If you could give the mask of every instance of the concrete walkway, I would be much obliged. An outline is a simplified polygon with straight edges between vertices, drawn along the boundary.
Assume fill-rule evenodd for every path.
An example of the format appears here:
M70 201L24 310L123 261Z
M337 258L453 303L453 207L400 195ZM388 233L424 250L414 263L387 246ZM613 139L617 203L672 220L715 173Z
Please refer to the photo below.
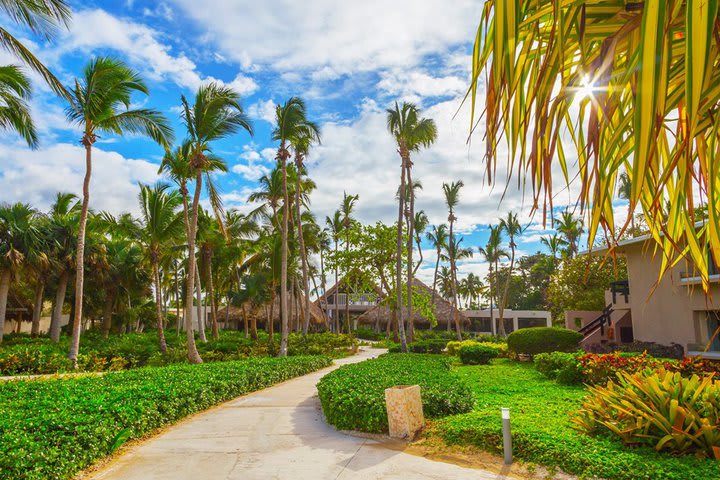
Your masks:
M229 480L278 479L304 480L397 479L407 480L426 479L459 480L504 478L496 474L435 461L401 452L402 444L389 440L366 439L341 433L326 424L323 418L315 386L319 379L339 365L358 362L378 355L383 351L367 349L355 356L337 361L335 366L238 398L180 423L159 435L131 449L93 475L93 479L175 480L225 479Z

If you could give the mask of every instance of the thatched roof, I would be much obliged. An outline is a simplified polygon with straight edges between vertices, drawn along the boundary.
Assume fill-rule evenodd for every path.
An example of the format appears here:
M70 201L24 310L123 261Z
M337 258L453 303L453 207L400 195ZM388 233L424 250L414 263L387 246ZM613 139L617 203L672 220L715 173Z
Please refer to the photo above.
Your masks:
M270 312L270 303L258 306L253 306L251 302L246 302L244 306L244 314L242 306L230 306L228 316L230 322L239 321L243 321L243 315L246 314L249 321L254 317L257 322L261 324L265 323ZM321 309L311 301L310 306L311 323L317 325L322 325L326 323L325 317ZM273 322L280 322L280 300L279 295L277 295L273 309ZM302 295L299 299L300 304L300 310L296 313L297 308L295 303L292 304L290 310L293 316L302 314L298 313L305 307ZM224 309L219 309L218 315L220 321L224 321L225 317L225 313ZM289 303L294 300L289 299Z
M448 322L453 323L455 310L449 302L436 293L434 298L435 316L439 325L447 325ZM374 324L379 321L382 324L386 323L392 314L390 308L381 304L372 308L358 317L358 322L366 324ZM417 279L413 279L414 291L419 289L429 296L432 296L432 289ZM429 324L428 319L414 311L413 314L413 320L416 325ZM470 322L461 310L457 310L459 320L462 324L466 324ZM407 308L403 307L404 318L407 316Z
M313 303L318 306L325 303L328 298L332 297L335 293L335 291L339 289L339 293L343 293L344 282L344 278L339 280L336 284L326 290L323 295L317 298ZM378 286L373 286L372 291L378 298L382 298L383 294L382 290ZM355 293L372 293L370 292L352 292Z

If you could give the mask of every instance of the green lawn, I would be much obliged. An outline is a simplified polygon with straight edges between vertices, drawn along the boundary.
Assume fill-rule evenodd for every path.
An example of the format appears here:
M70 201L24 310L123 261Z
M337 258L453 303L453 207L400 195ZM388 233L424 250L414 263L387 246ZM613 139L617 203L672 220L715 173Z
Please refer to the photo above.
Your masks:
M720 461L702 460L691 457L674 457L645 448L630 448L615 440L582 435L571 428L568 413L578 408L579 401L585 394L583 387L560 385L547 379L537 372L531 364L499 359L487 366L459 366L455 371L475 392L476 406L473 412L444 418L436 422L429 432L441 437L448 444L472 445L498 453L502 452L500 407L510 407L511 412L515 458L560 469L568 473L589 477L594 476L611 480L707 480L720 478Z

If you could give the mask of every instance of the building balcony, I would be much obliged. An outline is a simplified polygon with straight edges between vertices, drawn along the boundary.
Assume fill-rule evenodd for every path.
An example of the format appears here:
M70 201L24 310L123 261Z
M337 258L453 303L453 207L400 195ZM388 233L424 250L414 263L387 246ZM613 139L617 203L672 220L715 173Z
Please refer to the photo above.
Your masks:
M613 310L619 310L630 309L630 299L629 282L626 280L611 282L609 289L605 291L605 305L611 305Z

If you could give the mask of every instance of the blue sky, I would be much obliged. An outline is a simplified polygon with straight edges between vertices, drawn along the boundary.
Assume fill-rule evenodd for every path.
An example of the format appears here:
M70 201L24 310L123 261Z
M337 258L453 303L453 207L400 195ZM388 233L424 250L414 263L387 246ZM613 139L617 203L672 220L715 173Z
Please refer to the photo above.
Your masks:
M438 143L415 158L415 175L425 186L416 203L436 224L447 220L441 192L441 183L461 179L465 182L458 211L460 229L468 246L485 244L488 224L513 209L529 228L519 243L521 253L532 253L540 248L539 237L546 233L538 218L529 217L525 194L512 182L501 205L502 187L489 187L484 174L482 132L468 146L469 109L459 107L468 84L471 48L483 4L475 0L412 0L345 2L330 0L291 1L185 0L145 1L140 0L70 1L75 14L72 25L51 43L43 43L26 32L15 30L62 80L69 84L91 56L110 55L122 58L145 76L152 94L135 102L164 111L172 120L179 138L184 135L177 110L182 93L190 98L199 84L214 79L230 85L242 94L244 106L255 124L254 139L243 133L214 146L232 168L230 173L217 178L227 207L249 209L246 199L260 176L271 168L275 145L269 139L274 105L295 94L306 99L311 117L322 126L323 144L308 155L309 173L319 186L312 198L313 210L321 220L339 206L343 191L360 194L357 216L363 222L392 221L400 161L385 127L384 109L397 99L414 101L439 125ZM0 146L0 201L26 201L44 210L58 191L80 192L84 165L77 129L64 120L63 104L40 82L35 81L33 112L42 134L42 146L33 152L8 133ZM161 149L146 139L101 137L96 148L91 207L116 212L136 210L137 182L156 182ZM482 275L488 270L478 257L460 266L461 276L471 271ZM427 251L420 278L431 279L435 252ZM555 202L558 207L570 202L570 194L559 186ZM0 53L5 64L17 62L9 55Z

